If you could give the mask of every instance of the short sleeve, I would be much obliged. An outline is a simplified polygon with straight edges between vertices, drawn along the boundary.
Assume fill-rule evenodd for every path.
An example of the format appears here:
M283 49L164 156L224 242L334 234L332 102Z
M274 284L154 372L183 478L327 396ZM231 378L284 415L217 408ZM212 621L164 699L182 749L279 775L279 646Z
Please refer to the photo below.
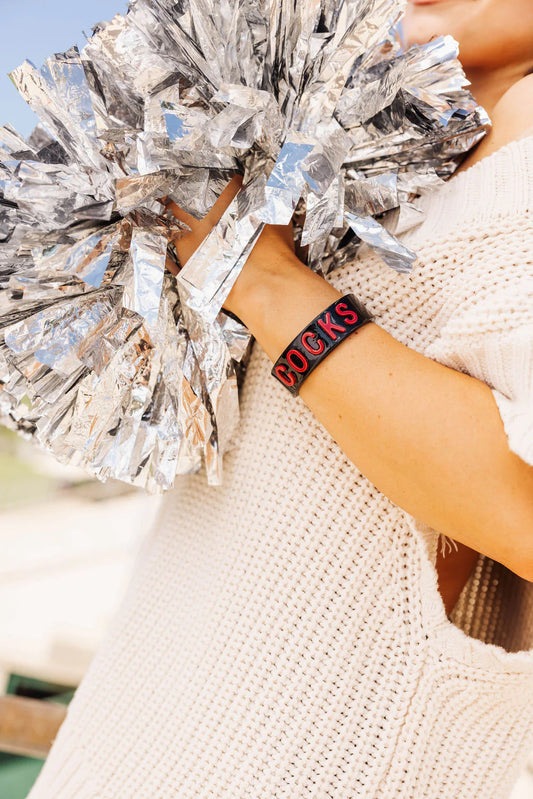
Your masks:
M452 267L443 292L443 304L437 315L437 335L423 354L450 367L469 374L484 382L490 387L502 420L510 449L529 464L533 466L533 228L532 221L527 213L524 217L498 220L499 233L495 228L478 231L465 242L458 263Z
M508 336L503 337L492 358L492 364L495 376L494 380L500 388L492 388L492 392L502 418L510 449L531 465L533 465L533 325L519 329Z

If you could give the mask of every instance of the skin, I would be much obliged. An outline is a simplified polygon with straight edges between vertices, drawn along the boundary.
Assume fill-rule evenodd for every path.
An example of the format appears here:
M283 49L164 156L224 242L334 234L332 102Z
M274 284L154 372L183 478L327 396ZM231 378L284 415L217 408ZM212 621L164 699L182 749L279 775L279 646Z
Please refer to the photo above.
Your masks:
M489 387L475 378L449 368L405 346L374 322L368 323L347 338L311 373L298 394L358 469L393 502L418 519L455 540L460 550L437 557L436 567L445 609L449 615L480 552L500 562L525 579L533 582L533 468L510 450L501 418ZM529 0L439 0L430 4L412 1L405 19L405 35L409 44L422 43L441 33L451 33L460 44L461 60L477 101L484 105L493 120L493 129L461 165L463 169L529 130L533 125L533 76L523 77L533 65L533 10ZM294 249L291 226L266 226L223 306L243 321L272 363L308 322L342 294L303 264ZM213 227L241 186L242 178L233 178L206 217L199 222L170 202L172 212L193 229L174 242L183 265Z

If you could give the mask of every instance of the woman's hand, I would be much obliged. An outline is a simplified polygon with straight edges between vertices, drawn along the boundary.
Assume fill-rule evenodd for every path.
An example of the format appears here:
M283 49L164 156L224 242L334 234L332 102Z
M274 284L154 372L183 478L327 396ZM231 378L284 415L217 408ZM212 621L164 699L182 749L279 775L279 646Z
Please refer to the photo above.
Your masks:
M241 272L224 303L223 308L237 314L237 306L244 297L247 291L260 277L262 270L276 267L289 252L296 259L293 227L292 222L288 225L265 225ZM179 231L170 238L174 245L181 265L183 266L204 240L223 215L242 186L242 175L236 174L231 180L203 219L199 220L187 213L174 202L165 198L163 202L176 218L190 227L190 231ZM178 268L168 255L166 266L173 274L177 274Z
M218 222L240 189L242 182L242 175L236 174L227 185L203 219L199 220L182 209L174 202L165 197L162 202L179 221L183 222L191 228L191 232L179 230L171 239L175 247L181 265L183 266L207 236L212 229ZM173 274L177 274L178 269L175 263L167 256L167 267Z

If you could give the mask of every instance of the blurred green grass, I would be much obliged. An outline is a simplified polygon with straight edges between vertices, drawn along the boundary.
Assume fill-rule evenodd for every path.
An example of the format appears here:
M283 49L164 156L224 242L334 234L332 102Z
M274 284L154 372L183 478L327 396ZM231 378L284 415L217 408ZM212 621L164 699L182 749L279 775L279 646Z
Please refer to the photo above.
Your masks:
M33 502L51 498L57 488L57 481L32 469L30 465L19 461L8 453L0 452L0 510L31 500Z
M15 433L5 428L0 428L0 509L6 509L29 501L34 502L52 498L59 488L60 484L57 478L42 471L38 466L34 465L24 451L31 445L23 440Z
M89 501L101 501L125 494L143 490L132 486L125 482L110 478L106 481L101 481L80 469L64 466L56 461L54 457L36 444L11 430L0 425L0 512L25 505L53 500L66 493L72 494Z

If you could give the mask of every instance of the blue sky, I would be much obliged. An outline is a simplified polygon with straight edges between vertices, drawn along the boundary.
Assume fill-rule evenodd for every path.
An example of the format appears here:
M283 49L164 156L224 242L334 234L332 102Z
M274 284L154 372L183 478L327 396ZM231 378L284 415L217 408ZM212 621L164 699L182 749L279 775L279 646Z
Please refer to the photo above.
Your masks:
M126 0L0 0L0 125L9 122L26 137L36 124L37 119L12 84L7 74L27 58L39 67L51 53L64 51L74 44L82 47L85 41L83 31L89 34L95 23L110 19L117 13L124 12L127 6Z

